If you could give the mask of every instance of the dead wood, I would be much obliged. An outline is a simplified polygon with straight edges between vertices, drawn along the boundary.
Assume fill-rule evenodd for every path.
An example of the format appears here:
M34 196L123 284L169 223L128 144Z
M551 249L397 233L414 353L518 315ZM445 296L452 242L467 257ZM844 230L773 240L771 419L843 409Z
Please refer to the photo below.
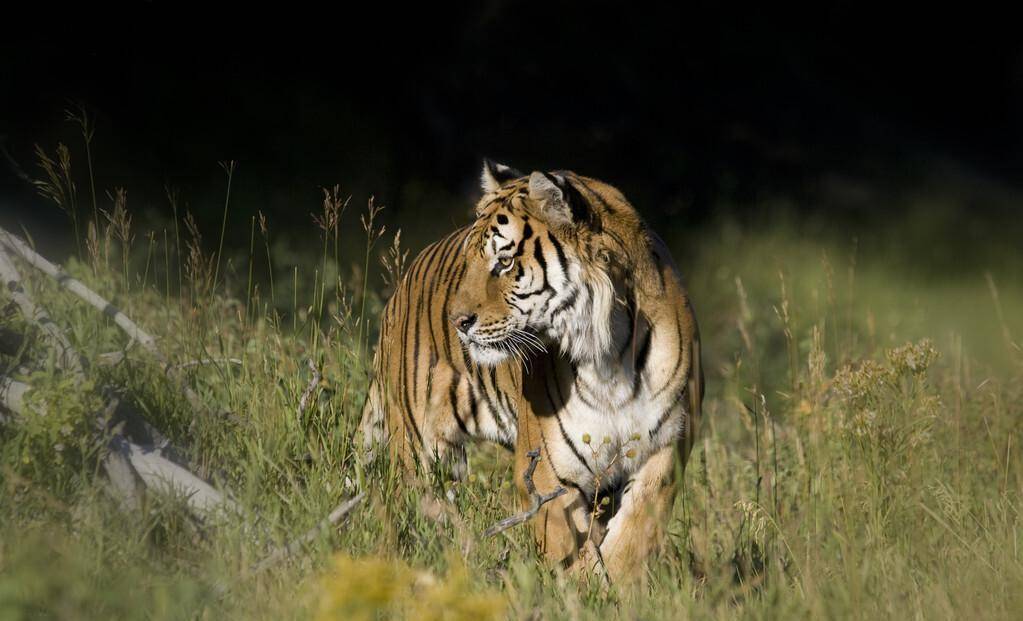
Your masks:
M533 480L533 475L540 459L539 449L535 449L527 453L531 460L524 473L524 483L531 502L530 506L527 510L504 519L487 529L484 534L485 537L492 537L508 529L525 522L534 517L543 505L559 497L568 491L560 486L548 494L542 495L537 492Z

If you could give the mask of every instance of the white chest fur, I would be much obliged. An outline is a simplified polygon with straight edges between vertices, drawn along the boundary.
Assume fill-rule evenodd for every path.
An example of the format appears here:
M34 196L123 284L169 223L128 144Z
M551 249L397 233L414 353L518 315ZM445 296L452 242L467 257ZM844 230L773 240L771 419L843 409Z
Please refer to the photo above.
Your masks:
M596 488L604 489L626 483L655 451L676 441L684 427L685 401L681 397L684 378L680 377L680 355L676 335L664 329L651 333L650 349L638 370L635 355L616 356L614 363L573 365L566 357L559 357L545 379L548 401L558 409L557 430L549 425L547 433L559 433L561 438L548 438L546 442L557 476L580 486L589 496Z

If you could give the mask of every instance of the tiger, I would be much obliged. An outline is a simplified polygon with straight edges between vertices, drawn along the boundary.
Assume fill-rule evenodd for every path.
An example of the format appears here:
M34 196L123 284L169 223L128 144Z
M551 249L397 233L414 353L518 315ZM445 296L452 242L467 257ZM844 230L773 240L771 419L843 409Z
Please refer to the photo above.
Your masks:
M456 326L450 321L454 292L459 290L469 271L464 254L469 226L458 229L422 250L408 267L383 310L369 388L360 423L366 457L373 459L377 447L386 445L392 460L408 474L441 462L449 466L452 479L463 479L467 473L466 445L468 441L490 441L512 451L517 439L517 406L521 390L521 364L512 360L503 362L488 358L479 364L458 338ZM484 179L509 179L521 175L510 168L487 160L484 165ZM504 346L521 353L541 346L537 337L525 334L507 340Z
M517 394L514 455L516 484L524 508L532 503L534 494L548 494L561 487L568 491L542 507L532 521L534 539L544 557L571 570L600 574L608 583L632 581L662 544L666 523L700 423L704 387L698 326L686 288L666 245L645 223L619 190L606 183L567 171L520 173L508 167L486 164L483 171L483 195L477 205L475 222L448 243L461 245L464 258L436 320L446 315L469 358L458 368L484 368L496 372L515 370L504 390ZM547 351L533 351L524 365L514 349L524 333L541 340ZM535 450L540 452L530 481L526 481Z

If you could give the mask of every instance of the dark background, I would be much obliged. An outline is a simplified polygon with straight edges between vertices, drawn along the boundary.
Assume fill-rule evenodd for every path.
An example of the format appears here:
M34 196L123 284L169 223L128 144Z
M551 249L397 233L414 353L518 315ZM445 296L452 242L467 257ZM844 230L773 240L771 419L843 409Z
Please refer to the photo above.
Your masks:
M206 228L219 228L225 179L216 162L237 160L231 218L237 222L260 209L279 226L308 225L322 187L338 183L360 203L373 193L397 220L460 221L451 204L471 205L481 158L485 155L525 170L567 168L618 184L655 226L669 221L698 226L724 213L740 218L754 218L764 205L782 198L797 215L853 222L891 217L906 195L952 178L965 189L955 217L986 223L986 231L1015 220L1014 202L987 201L971 187L993 187L1012 198L1023 178L1023 42L1016 20L981 6L897 8L845 2L829 6L757 9L715 2L674 9L621 3L528 3L489 1L456 8L384 6L324 10L283 4L254 22L250 9L185 8L161 2L124 5L109 11L46 5L6 21L0 65L0 132L5 150L21 169L35 177L33 143L51 149L62 140L74 149L76 170L84 172L80 137L62 112L75 100L96 116L95 156L98 191L127 186L130 207L140 214L167 212L162 187L173 184ZM7 160L0 167L0 221L56 231L64 216L35 196ZM229 239L245 244L248 226L232 229Z

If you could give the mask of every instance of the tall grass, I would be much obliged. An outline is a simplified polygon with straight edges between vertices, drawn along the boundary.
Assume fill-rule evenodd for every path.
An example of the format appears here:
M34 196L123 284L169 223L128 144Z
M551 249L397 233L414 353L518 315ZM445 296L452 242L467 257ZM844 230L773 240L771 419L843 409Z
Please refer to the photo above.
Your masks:
M271 223L260 214L249 222L249 247L208 249L195 219L173 207L142 249L132 247L131 218L90 221L92 251L67 261L67 269L160 336L160 348L187 372L191 386L228 416L198 416L161 368L133 350L106 318L83 308L51 282L32 275L25 284L91 362L89 385L69 385L50 359L38 334L15 312L0 313L0 373L30 381L39 411L61 412L0 429L0 618L378 618L382 615L446 618L790 618L795 617L1014 618L1023 607L1021 541L1023 354L1011 335L1020 333L1023 291L1000 280L998 270L941 283L922 282L902 270L892 256L866 256L843 236L807 238L797 228L714 225L697 235L663 231L687 272L703 335L708 389L704 426L668 526L668 543L637 592L621 593L563 575L540 562L525 527L485 540L483 530L517 510L508 454L487 445L471 451L471 477L457 485L436 477L409 486L385 460L364 463L354 436L366 387L372 326L407 254L396 242L385 253L389 286L370 278L376 243L383 234L372 202L359 227L342 225L348 199L329 189L309 233L320 232L320 245L299 253L272 242ZM113 386L173 441L194 470L230 490L241 509L237 517L200 522L189 515L181 498L148 496L137 514L122 512L96 469L103 441L84 423L104 386ZM297 557L255 574L252 568L269 550L309 528L358 488L370 496L345 524L317 538ZM294 414L311 378L310 358L323 376L306 411ZM218 264L235 254L245 266L237 290ZM123 361L105 364L116 351L126 352Z

